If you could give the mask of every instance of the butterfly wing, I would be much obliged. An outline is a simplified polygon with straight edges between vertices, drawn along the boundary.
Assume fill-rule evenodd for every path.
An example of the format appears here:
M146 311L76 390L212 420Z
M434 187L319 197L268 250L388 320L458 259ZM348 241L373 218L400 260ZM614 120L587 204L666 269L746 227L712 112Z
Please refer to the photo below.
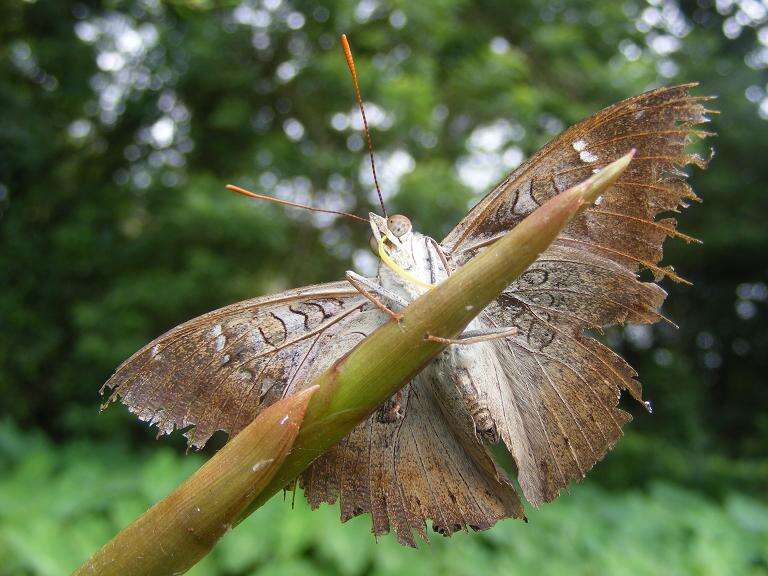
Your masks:
M642 393L633 368L587 333L624 322L656 322L666 293L655 284L637 279L640 268L652 270L656 281L665 276L680 280L671 268L661 268L662 245L667 236L679 236L674 218L655 219L661 212L677 211L696 197L680 169L689 162L704 167L705 162L684 150L693 135L707 135L693 129L696 124L707 121L704 98L688 94L694 84L657 89L615 104L565 131L524 163L475 206L442 243L454 267L462 264L517 224L543 202L579 182L634 147L638 153L615 185L594 205L573 220L549 248L479 317L488 327L519 327L518 335L489 345L500 366L484 383L490 409L504 441L517 461L519 481L527 499L535 505L555 498L570 481L581 478L617 440L629 415L616 407L622 389L640 401Z
M344 336L358 325L376 320L365 311L367 302L348 282L337 282L294 290L271 296L244 301L210 312L176 327L148 344L124 362L102 388L102 392L112 389L110 401L119 399L141 419L157 426L165 435L176 429L185 429L191 446L201 448L217 429L235 434L252 420L263 407L301 388L311 371L319 352L335 360L348 350L349 339Z
M693 129L694 125L707 121L704 103L709 97L693 96L688 93L695 84L687 84L651 91L615 104L566 130L526 161L481 200L441 243L456 265L463 264L481 248L504 234L551 197L580 182L635 147L637 153L630 165L611 190L600 199L599 204L572 221L558 240L559 244L572 246L586 253L594 253L618 262L634 272L640 265L649 268L659 276L672 275L672 271L658 268L662 243L668 235L677 235L674 219L653 220L659 212L676 211L688 201L697 199L679 168L690 163L705 166L703 159L684 151L692 135L708 135Z
M422 373L402 390L402 418L394 422L386 421L375 414L357 427L341 443L318 459L302 476L302 486L311 505L316 508L320 503L340 501L342 521L370 511L376 536L393 530L400 543L415 547L414 531L426 540L426 520L432 520L433 529L446 536L468 527L478 530L489 528L499 520L510 517L525 517L522 505L514 489L502 471L498 469L484 447L475 436L471 418L454 385L446 379L433 379Z

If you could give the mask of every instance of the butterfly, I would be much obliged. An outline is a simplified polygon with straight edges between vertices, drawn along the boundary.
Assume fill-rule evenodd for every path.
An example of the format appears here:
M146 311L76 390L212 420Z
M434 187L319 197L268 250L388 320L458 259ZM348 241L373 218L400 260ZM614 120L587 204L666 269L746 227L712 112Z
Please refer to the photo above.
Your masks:
M342 521L369 512L376 536L393 530L399 543L415 546L414 532L427 540L427 520L443 536L465 528L487 529L503 518L525 518L521 496L534 506L554 500L571 482L581 480L617 441L630 415L616 406L623 391L642 403L642 390L634 369L590 334L609 326L665 320L660 311L667 293L655 283L665 277L682 282L671 267L660 266L663 242L669 236L694 240L676 230L676 219L657 214L675 212L697 198L680 168L692 163L704 169L707 161L685 150L692 138L709 135L695 126L708 121L707 97L691 95L692 83L653 90L607 107L560 134L500 182L439 242L416 231L405 215L369 215L373 248L381 258L376 276L369 279L349 271L345 280L306 287L236 303L193 319L156 338L123 363L101 389L164 434L183 428L191 447L201 448L218 429L234 435L270 404L301 389L400 310L496 241L544 202L593 174L634 147L637 152L628 169L596 203L573 220L545 252L467 327L466 331L397 394L304 472L299 481L311 506L339 501ZM490 455L489 444L501 443L512 457L520 493ZM642 281L642 269L651 270L655 281Z

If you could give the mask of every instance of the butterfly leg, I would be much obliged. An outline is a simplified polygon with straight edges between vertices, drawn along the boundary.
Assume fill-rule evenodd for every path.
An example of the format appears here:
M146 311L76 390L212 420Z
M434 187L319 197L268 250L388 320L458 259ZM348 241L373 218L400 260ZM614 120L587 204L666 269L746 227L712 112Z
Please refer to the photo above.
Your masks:
M385 304L376 294L403 308L408 304L400 296L389 291L369 279L354 272L348 271L345 276L352 286L375 305L378 309L390 316L394 320L398 322L402 319L402 314L394 311Z
M452 345L467 345L492 340L504 338L516 335L519 330L515 327L500 330L496 329L481 329L462 332L459 338L454 339L435 336L427 334L426 339L430 341Z
M441 262L444 268L446 275L449 276L451 275L451 268L448 262L447 257L440 244L432 238L430 236L428 239L431 243Z
M379 408L378 413L377 420L382 423L391 423L396 422L403 417L402 406L402 402L403 394L402 390L398 390L392 397Z

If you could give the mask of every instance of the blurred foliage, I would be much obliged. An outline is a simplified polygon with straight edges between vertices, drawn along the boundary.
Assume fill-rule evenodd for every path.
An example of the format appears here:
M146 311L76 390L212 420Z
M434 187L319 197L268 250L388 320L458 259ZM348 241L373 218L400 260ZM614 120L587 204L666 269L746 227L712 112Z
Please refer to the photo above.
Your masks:
M227 303L282 289L340 278L345 269L370 267L366 229L358 224L246 201L222 190L229 181L269 194L362 214L376 207L348 74L337 41L340 32L350 35L376 144L381 178L389 209L406 212L420 230L440 238L495 181L562 129L612 102L661 84L699 80L701 94L717 94L716 138L697 147L706 155L711 144L718 152L708 172L693 172L693 183L704 201L681 216L681 229L704 240L703 247L669 241L666 260L695 283L693 288L673 286L665 313L681 326L628 327L611 331L608 339L637 369L656 410L652 418L638 410L629 435L575 496L533 515L551 534L508 523L483 537L460 538L451 549L437 542L426 556L371 545L364 522L338 528L331 512L287 515L281 526L294 540L278 571L388 572L421 561L454 567L450 560L465 554L471 565L521 569L531 565L599 573L630 565L635 572L717 573L718 558L733 558L744 574L766 569L742 516L757 503L735 492L763 497L768 474L767 302L768 183L768 8L752 0L551 0L359 0L178 0L36 1L0 3L0 394L4 413L33 438L27 444L11 431L0 466L14 471L3 479L0 543L3 570L48 574L77 561L198 463L147 444L153 433L117 407L97 417L98 387L122 360L155 336L188 318ZM269 557L274 537L253 520L224 543L227 551L241 545L242 556L213 556L223 573L240 574ZM64 520L80 550L55 541ZM279 502L259 516L268 527L281 516ZM37 428L62 445L56 451L33 433ZM686 486L682 491L657 484L659 478ZM35 508L23 516L18 503Z
M192 575L398 575L421 574L470 575L474 574L545 575L635 574L768 575L768 507L755 499L729 491L721 500L712 500L666 483L654 483L645 490L614 492L592 486L580 486L554 504L529 512L530 524L508 519L484 534L457 534L449 540L435 534L418 551L402 547L388 536L376 543L370 533L370 520L363 516L344 524L339 522L337 508L326 506L312 513L302 498L277 498L224 537L212 553L188 573ZM69 572L112 535L179 482L201 462L199 457L183 457L164 447L142 452L139 459L122 447L98 447L78 441L61 450L36 435L24 434L7 423L0 425L0 456L5 472L0 480L0 576L56 576Z

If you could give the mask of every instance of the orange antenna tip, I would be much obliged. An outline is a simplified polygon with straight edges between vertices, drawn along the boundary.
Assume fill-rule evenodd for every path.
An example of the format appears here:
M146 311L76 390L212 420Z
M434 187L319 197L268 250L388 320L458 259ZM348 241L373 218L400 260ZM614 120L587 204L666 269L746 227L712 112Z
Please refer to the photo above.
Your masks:
M346 34L341 34L341 41L346 61L351 74L354 80L357 80L357 75L356 70L349 43Z
M255 193L235 185L229 184L225 186L227 190L246 196L253 199L270 201L275 203L292 207L304 209L315 212L333 214L347 217L362 222L369 223L368 219L346 212L317 208L265 195Z

